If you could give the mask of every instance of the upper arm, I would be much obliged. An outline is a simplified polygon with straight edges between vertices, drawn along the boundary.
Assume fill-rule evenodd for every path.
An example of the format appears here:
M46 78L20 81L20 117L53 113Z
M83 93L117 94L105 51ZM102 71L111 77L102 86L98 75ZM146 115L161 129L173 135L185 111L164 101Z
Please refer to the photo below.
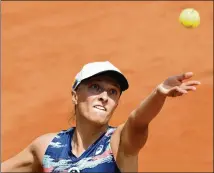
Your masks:
M49 144L56 134L57 133L49 133L51 134L46 134L39 137L35 139L32 143L19 153L13 157L1 163L1 171L4 172L42 172L42 160L46 150Z
M32 147L33 144L31 144L19 153L13 157L5 161L1 164L1 172L33 172L37 171L38 167L38 161L36 157L33 152Z
M134 126L133 120L131 116L130 116L127 122L126 122L121 130L120 135L118 132L118 138L120 138L120 142L119 147L120 151L127 155L137 155L143 147L145 144L148 138L148 124L145 125L141 127L138 127Z
M122 158L127 157L138 156L138 154L145 144L147 140L148 136L148 125L142 126L142 127L138 129L136 126L134 128L133 117L134 116L130 116L126 122L118 127L115 132L112 136L111 143L112 150L115 157L115 158L119 159L121 156Z
M145 134L142 135L138 137L132 137L131 134L133 132L128 131L128 124L126 121L126 123L119 126L112 136L111 141L111 148L118 167L119 167L120 171L123 172L138 172L138 154L140 150L146 141L147 137L145 137L147 133L145 130ZM136 143L135 142L139 139L138 143L142 143L140 145ZM141 140L138 138L142 138Z

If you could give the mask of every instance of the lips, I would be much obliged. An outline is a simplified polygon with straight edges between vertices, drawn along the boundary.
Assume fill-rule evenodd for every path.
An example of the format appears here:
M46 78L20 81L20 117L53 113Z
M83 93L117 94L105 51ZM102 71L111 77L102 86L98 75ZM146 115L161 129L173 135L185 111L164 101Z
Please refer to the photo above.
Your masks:
M105 107L100 105L95 105L97 106L93 106L94 108L104 111L106 111L106 108Z

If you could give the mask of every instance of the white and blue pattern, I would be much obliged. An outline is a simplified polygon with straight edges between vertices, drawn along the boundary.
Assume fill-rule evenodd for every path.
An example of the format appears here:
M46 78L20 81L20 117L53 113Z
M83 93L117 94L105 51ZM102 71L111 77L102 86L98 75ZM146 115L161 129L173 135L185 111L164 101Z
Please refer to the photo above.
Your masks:
M72 133L73 135L74 128L72 128L66 131L62 131L56 135L57 136L53 139L48 147L44 156L43 162L44 172L101 172L120 172L117 166L112 153L111 151L110 142L110 138L113 133L115 129L116 128L109 127L109 128L106 133L102 136L78 158L77 158L69 151L71 146L68 142L72 137Z

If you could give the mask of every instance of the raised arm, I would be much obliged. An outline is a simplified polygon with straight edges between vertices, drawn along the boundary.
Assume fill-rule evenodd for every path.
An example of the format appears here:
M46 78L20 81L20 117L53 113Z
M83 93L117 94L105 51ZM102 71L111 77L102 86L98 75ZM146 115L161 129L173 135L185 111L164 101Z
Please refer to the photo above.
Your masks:
M140 104L135 110L131 112L131 114L125 124L121 125L112 137L111 143L113 148L113 151L117 158L119 163L123 159L127 156L128 157L133 156L137 156L140 150L146 142L148 134L148 127L153 118L155 118L162 108L167 97L172 97L181 96L188 93L188 91L192 91L197 90L195 86L201 83L198 81L184 81L189 79L193 76L193 72L188 72L181 75L174 76L170 77L163 82L155 88L153 92L144 100Z

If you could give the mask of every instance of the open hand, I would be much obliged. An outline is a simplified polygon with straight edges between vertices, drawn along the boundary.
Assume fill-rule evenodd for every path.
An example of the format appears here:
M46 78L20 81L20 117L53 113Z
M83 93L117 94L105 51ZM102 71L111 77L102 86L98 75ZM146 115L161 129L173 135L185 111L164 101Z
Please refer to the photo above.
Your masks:
M191 80L187 81L183 81L189 79L193 76L193 74L192 72L188 72L183 74L175 76L172 76L167 79L157 87L157 91L162 94L166 96L174 97L183 95L184 94L188 93L188 91L192 91L196 90L196 86L200 84L200 82L198 81Z

